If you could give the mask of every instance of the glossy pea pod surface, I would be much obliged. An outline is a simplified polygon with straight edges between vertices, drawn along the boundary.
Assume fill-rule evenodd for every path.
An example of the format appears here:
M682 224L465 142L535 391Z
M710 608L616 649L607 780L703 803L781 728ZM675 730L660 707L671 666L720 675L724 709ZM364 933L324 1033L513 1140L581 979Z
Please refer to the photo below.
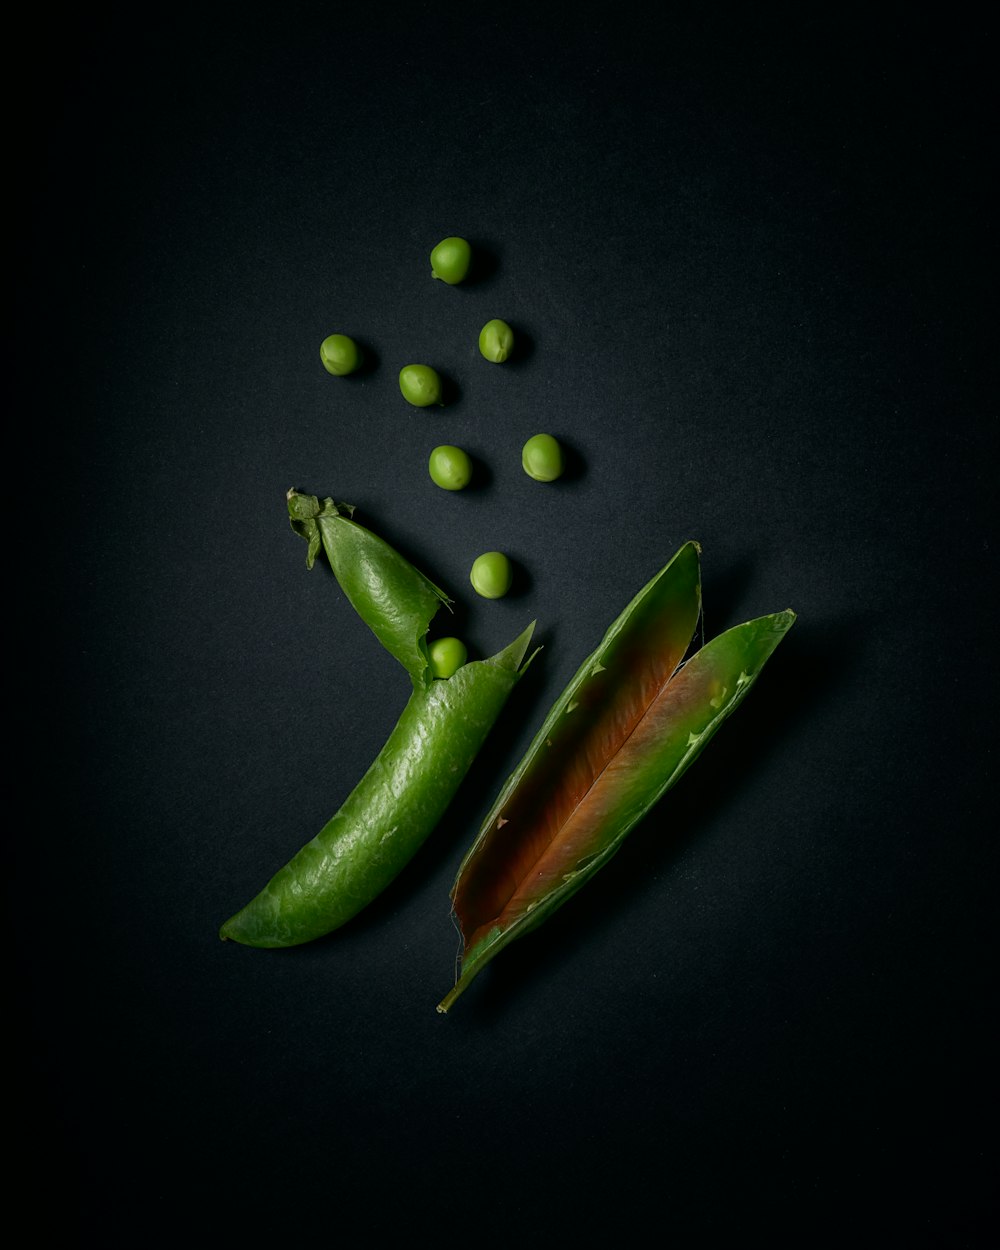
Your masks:
M533 624L496 656L464 665L448 680L433 680L425 639L430 620L447 597L380 538L349 519L351 507L290 492L289 507L293 528L309 541L309 566L322 547L348 599L380 640L410 673L414 688L399 721L379 755L337 813L247 905L223 925L219 936L256 947L287 947L326 935L352 918L392 881L438 823L522 672Z
M689 542L625 609L555 703L521 763L504 786L460 868L452 893L454 913L463 938L462 975L438 1008L445 1012L484 966L511 941L534 928L585 884L617 851L627 834L687 769L750 690L764 664L796 617L789 611L762 617L723 633L681 665L700 615L700 576L697 545Z

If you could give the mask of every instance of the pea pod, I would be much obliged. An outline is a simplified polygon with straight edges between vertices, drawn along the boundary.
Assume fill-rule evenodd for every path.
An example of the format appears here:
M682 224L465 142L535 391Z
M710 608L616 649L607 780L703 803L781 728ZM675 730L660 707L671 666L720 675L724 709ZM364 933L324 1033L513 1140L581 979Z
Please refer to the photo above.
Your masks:
M383 540L350 519L353 507L289 492L289 511L293 528L309 541L308 565L323 548L347 597L381 642L409 672L414 688L397 724L375 761L333 818L271 880L259 894L222 926L219 936L257 947L284 947L304 943L327 934L351 919L392 881L438 823L522 672L534 624L494 657L462 665L448 680L433 680L425 638L431 619L448 598Z
M463 939L462 975L437 1009L445 1013L483 967L511 941L529 931L562 905L611 858L629 832L686 770L752 687L764 664L796 617L789 611L761 617L721 634L680 665L700 615L699 548L688 542L625 609L555 703L520 764L506 782L461 865L452 891L453 911Z

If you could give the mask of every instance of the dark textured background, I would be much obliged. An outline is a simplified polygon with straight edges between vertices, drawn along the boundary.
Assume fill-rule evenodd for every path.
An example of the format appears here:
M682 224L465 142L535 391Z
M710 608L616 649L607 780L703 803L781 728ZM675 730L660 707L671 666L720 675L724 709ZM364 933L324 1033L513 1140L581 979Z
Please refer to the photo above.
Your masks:
M991 825L993 395L986 396L985 119L989 32L953 9L947 27L892 4L858 21L833 9L640 13L587 2L570 6L290 6L157 14L119 7L42 30L25 199L30 209L21 357L31 372L26 412L41 438L30 515L18 542L30 554L35 750L13 918L29 1016L23 1185L39 1228L57 1220L98 1245L322 1244L362 1239L532 1246L556 1238L657 1236L693 1246L766 1235L771 1244L979 1245L984 1237L990 1130L984 1016ZM790 605L800 618L740 713L600 877L540 931L503 954L444 1018L433 1007L451 983L456 949L447 889L484 812L557 693L627 600L691 536L702 542L707 633ZM286 526L283 492L291 485L341 499L461 600L457 627L486 655L536 617L545 649L440 829L388 893L339 935L291 952L260 952L217 942L216 930L331 814L378 750L406 700L407 682ZM461 443L486 467L478 489L453 497L430 484L425 457L436 442ZM409 360L432 362L453 380L456 402L428 414L402 403L395 375ZM466 576L473 556L505 548L522 568L515 595L475 603ZM453 232L477 245L480 279L457 289L429 280L429 249ZM540 487L520 472L520 444L544 429L573 451L568 479ZM344 381L323 372L317 346L334 329L363 341L375 368ZM477 356L478 327L494 315L510 320L526 350L500 369Z

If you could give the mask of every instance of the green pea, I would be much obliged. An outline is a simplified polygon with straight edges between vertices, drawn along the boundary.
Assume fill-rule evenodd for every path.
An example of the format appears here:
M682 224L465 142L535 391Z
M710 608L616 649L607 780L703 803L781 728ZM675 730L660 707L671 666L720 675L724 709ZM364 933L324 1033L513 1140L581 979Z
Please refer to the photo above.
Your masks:
M480 596L491 599L500 598L507 594L512 584L513 572L510 560L501 552L494 551L482 554L474 561L470 575L470 580L474 589Z
M428 465L430 477L439 487L451 491L461 490L469 483L472 473L472 463L467 453L460 448L452 445L440 445L431 452Z
M499 319L494 319L485 324L479 334L479 349L484 358L493 363L501 363L507 360L513 349L514 337L513 332L507 323Z
M466 663L468 654L466 646L460 639L453 637L439 638L429 646L429 654L432 671L435 678L442 679L448 679Z
M414 364L405 366L399 373L399 384L402 395L411 404L420 408L436 404L441 406L441 379L434 369L426 365Z
M536 481L547 482L557 479L563 472L563 460L561 446L554 437L548 434L536 434L525 443L522 452L522 465L525 472Z
M430 254L433 278L441 280L450 285L460 283L467 275L471 260L471 249L467 240L457 237L447 237L434 247Z
M340 334L333 334L324 339L320 347L320 355L323 365L330 374L337 376L347 375L355 371L362 363L362 354L357 344L350 337Z

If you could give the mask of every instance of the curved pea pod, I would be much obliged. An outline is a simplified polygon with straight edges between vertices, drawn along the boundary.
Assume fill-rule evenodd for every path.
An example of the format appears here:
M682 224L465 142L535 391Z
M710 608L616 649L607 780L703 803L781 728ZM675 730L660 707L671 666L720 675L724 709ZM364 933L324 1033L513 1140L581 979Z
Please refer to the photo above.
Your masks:
M698 547L690 542L629 604L553 706L523 760L505 784L459 870L451 896L464 947L459 980L437 1009L445 1013L483 967L508 943L540 924L606 864L635 825L683 774L752 687L766 661L795 619L791 610L758 618L721 634L681 665L700 612Z
M283 867L257 896L222 926L219 937L258 947L286 947L310 941L341 927L377 896L396 877L440 820L521 674L534 623L504 649L488 659L465 664L446 680L430 679L424 638L431 618L445 600L445 596L386 543L345 516L352 508L293 494L288 499L294 528L310 542L309 564L322 545L348 598L386 647L410 671L414 687L397 725L367 772L326 826Z

